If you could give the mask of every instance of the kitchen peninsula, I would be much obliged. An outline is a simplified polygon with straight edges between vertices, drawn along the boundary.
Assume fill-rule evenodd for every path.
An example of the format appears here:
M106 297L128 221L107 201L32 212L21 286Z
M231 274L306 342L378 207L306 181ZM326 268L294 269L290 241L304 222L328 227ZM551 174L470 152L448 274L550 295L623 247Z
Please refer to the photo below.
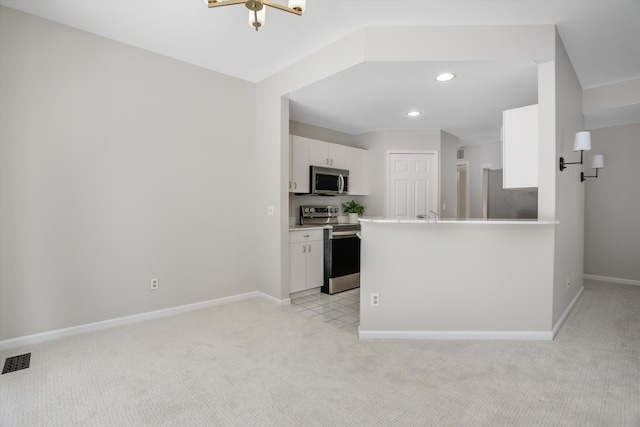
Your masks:
M361 218L361 306L359 334L361 338L474 339L509 339L552 340L555 328L552 324L554 236L557 221L531 220L474 220ZM378 306L372 305L372 294L378 294Z

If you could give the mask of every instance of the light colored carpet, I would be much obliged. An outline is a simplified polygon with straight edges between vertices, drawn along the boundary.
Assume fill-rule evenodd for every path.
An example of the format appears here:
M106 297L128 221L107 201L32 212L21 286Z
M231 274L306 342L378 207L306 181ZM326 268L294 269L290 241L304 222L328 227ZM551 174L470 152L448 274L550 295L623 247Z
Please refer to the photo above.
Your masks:
M590 283L554 342L358 340L353 334L261 300L249 300L185 314L72 337L0 353L1 359L32 351L31 368L0 376L0 425L4 427L29 426L451 426L640 426L640 287Z

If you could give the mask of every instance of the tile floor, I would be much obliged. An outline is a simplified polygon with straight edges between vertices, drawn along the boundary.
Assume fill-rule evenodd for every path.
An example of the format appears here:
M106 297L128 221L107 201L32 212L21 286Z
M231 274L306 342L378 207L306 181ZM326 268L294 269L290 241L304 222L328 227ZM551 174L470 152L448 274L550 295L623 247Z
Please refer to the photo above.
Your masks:
M339 328L357 335L359 323L360 297L360 288L350 290L331 295L322 293L291 299L290 309L313 319L327 323Z

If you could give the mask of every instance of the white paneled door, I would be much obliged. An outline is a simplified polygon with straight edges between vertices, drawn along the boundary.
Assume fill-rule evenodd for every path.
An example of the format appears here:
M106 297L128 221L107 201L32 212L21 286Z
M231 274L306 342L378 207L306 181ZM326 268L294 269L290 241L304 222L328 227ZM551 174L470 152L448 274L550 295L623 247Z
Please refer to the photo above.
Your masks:
M438 170L437 153L389 153L389 168L388 197L389 205L387 214L391 217L412 219L421 216L428 216L430 209L438 213Z

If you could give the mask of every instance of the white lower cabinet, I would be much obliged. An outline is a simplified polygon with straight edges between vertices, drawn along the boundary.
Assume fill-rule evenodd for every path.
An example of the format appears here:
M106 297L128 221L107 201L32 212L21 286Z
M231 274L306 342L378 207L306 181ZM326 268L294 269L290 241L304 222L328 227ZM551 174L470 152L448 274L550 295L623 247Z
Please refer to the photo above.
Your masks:
M289 263L290 293L293 293L319 287L323 285L324 274L323 237L323 229L315 229L313 230L302 230L290 231L289 236Z

